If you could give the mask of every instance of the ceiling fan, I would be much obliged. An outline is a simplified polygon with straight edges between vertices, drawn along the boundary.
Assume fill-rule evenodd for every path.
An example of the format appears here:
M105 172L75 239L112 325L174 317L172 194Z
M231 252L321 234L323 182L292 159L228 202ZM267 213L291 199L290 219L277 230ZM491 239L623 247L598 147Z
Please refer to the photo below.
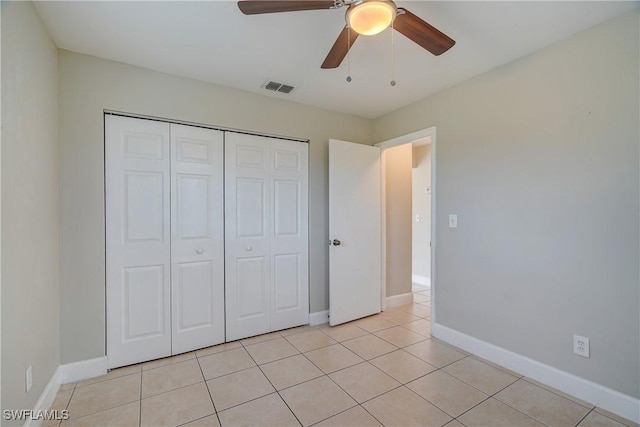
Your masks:
M454 45L455 41L428 23L404 8L399 7L391 0L242 0L237 2L239 9L246 15L296 11L335 9L346 7L346 20L347 24L340 34L320 68L327 69L338 68L359 35L375 35L393 24L393 28L428 51L435 55L439 55L447 51Z

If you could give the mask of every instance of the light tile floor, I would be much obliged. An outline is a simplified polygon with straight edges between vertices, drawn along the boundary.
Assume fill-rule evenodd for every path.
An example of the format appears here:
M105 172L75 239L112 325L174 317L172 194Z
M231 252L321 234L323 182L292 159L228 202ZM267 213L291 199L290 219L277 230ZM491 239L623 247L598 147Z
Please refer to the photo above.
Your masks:
M61 426L347 426L481 426L618 427L635 425L607 412L441 342L430 336L430 292L416 290L415 303L390 309L380 314L339 326L299 327L114 370L104 376L62 386L51 409L68 409L71 418L62 422Z

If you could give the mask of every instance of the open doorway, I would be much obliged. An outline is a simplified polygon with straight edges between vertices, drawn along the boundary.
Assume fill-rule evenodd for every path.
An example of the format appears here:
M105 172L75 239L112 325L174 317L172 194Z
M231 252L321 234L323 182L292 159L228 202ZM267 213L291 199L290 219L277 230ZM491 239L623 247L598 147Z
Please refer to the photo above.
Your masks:
M433 230L435 208L433 198L435 187L435 128L429 128L377 144L382 149L383 201L385 205L383 210L385 230L383 257L385 270L383 276L385 280L383 306L388 308L413 302L429 305L433 298L435 279L433 264L435 241Z

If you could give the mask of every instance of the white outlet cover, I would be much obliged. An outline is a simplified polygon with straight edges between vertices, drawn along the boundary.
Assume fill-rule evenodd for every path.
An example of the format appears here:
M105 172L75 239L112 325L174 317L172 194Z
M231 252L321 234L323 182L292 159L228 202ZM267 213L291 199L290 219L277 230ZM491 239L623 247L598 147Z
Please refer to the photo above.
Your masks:
M586 358L590 358L590 351L589 338L577 335L573 335L573 347L574 353L578 355Z

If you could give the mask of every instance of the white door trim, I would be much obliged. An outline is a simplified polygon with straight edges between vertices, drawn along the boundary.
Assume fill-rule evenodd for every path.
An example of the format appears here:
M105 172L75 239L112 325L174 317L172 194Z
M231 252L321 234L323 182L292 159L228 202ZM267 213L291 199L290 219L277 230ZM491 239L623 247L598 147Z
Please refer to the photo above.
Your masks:
M431 147L431 241L431 300L432 322L436 322L436 300L435 296L436 288L435 284L437 280L435 264L436 244L436 165L436 127L434 126L374 144L374 146L381 148L383 152L386 149L409 143L416 145L421 145L420 142L429 139ZM383 258L382 267L382 279L381 302L383 310L385 309L386 295L386 199L386 190L385 185L386 179L386 172L384 155L382 155L381 179L382 197L382 249Z

